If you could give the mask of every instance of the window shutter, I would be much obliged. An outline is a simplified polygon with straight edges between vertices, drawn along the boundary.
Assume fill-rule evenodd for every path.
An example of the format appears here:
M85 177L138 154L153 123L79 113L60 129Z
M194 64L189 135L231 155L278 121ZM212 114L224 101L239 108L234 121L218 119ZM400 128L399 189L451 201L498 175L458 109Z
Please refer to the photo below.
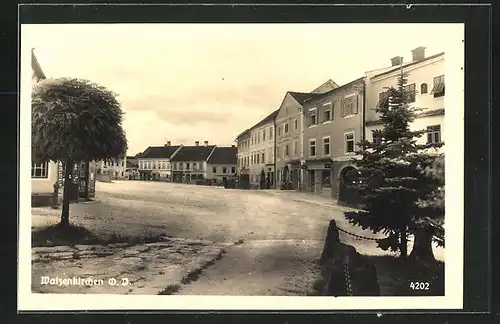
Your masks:
M432 133L430 132L428 133L427 134L427 144L431 144L432 142Z
M359 97L360 96L356 95L356 99L354 104L353 113L356 114L358 113Z

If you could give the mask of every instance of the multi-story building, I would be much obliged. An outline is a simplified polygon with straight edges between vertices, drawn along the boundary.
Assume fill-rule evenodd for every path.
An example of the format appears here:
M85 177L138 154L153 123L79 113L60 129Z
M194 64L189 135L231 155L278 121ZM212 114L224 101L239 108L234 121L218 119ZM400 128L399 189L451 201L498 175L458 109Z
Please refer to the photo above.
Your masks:
M126 159L126 171L125 169L126 178L130 180L135 180L139 179L138 164L138 160L136 156L127 156Z
M204 145L199 145L199 141L196 141L194 146L187 146L181 145L178 151L173 154L170 160L170 162L172 169L172 177L170 181L180 183L195 183L198 181L207 179L207 162L216 147L215 145L209 145L208 141L204 141Z
M247 129L237 136L236 140L237 146L237 174L241 180L249 181L249 177L250 171L249 167L250 165L250 149L251 133L249 129Z
M292 189L297 190L301 189L302 180L304 176L302 167L304 163L303 156L303 140L304 124L303 103L307 100L338 87L334 81L329 80L324 83L309 93L293 92L287 92L280 106L279 111L276 117L276 183L279 188L284 183L290 183Z
M149 146L144 152L137 154L137 159L139 179L144 180L158 180L171 181L172 175L171 158L181 149L182 145L172 146L170 141L163 146Z
M54 190L54 186L58 181L58 175L60 167L60 164L52 161L39 163L32 161L31 170L31 180L32 202L32 206L41 205L48 205L52 204L52 199ZM35 55L34 50L31 50L31 57L32 79L33 86L40 81L47 78L41 67Z
M126 168L127 158L126 157L119 159L114 159L98 162L98 173L110 175L108 176L112 179L127 179Z
M306 99L303 104L304 116L304 131L303 148L305 163L304 191L343 200L342 190L344 181L351 171L357 172L353 166L352 159L356 157L356 143L364 138L364 78L360 78L319 95Z
M414 93L409 97L410 105L420 109L414 121L409 127L413 130L428 130L426 135L417 140L420 144L440 142L444 140L444 116L445 112L444 108L445 86L444 72L445 66L445 57L444 53L440 53L426 57L425 52L425 47L418 47L412 51L412 61L407 63L403 62L403 58L398 56L391 59L392 63L392 68L380 73L376 73L367 77L366 100L367 104L366 123L366 139L370 141L377 141L379 138L373 136L373 131L379 128L381 124L375 109L381 100L387 100L386 92L388 87L392 86L397 87L397 81L402 71L408 73L406 88ZM437 151L441 151L445 148L443 148Z
M234 179L236 174L237 160L237 149L235 146L227 147L222 147L216 146L214 150L207 160L207 166L206 175L207 179L213 179L216 183L223 184L226 180L230 179Z
M275 151L275 118L278 113L277 109L249 129L250 142L249 151L249 185L253 188L258 188L262 182L267 184L271 187L275 187Z

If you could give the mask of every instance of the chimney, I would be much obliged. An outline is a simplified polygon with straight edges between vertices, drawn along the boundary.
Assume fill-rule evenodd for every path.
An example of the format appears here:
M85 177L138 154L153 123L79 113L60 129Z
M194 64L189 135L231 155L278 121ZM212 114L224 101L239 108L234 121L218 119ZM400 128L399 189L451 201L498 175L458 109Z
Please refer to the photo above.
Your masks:
M235 145L231 145L231 147L235 148Z
M207 146L208 146L209 141L208 143L208 141L204 141L204 145Z
M171 146L171 141L166 141L168 142L164 145L167 147L167 146Z
M412 53L413 61L419 61L425 59L425 50L426 48L421 46L416 48L411 51Z
M395 66L400 65L403 63L403 57L399 56L398 56L391 58L391 66Z
M195 146L199 146L199 141L195 141Z

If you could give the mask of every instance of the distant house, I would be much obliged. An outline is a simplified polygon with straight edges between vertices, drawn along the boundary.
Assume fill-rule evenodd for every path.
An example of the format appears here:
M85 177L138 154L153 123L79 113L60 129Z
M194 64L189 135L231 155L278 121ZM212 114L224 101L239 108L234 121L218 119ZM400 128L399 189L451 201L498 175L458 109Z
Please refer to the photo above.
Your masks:
M126 170L127 159L128 158L124 157L120 159L114 159L106 161L102 161L98 162L98 173L104 174L108 174L111 179L127 179Z
M135 180L139 179L138 164L138 160L136 156L127 156L126 159L126 171L125 169L126 178L130 180Z
M31 180L32 202L32 206L47 205L52 204L52 197L54 189L54 184L58 182L58 176L60 165L52 161L41 163L37 163L33 160L31 168ZM32 80L33 86L38 82L47 78L41 67L32 49L31 54Z
M207 179L207 163L216 146L214 145L209 145L207 140L203 143L205 144L200 146L198 140L194 146L186 146L182 145L178 151L171 157L172 177L172 182L183 183L194 183L198 180L202 180Z
M163 146L150 146L143 152L137 155L138 175L140 180L158 180L171 181L172 174L171 159L182 147L178 145L172 146L170 141Z
M226 179L232 179L236 176L237 158L237 149L235 146L227 147L219 147L217 145L209 158L207 162L207 179L212 179L216 181L216 183L224 183Z

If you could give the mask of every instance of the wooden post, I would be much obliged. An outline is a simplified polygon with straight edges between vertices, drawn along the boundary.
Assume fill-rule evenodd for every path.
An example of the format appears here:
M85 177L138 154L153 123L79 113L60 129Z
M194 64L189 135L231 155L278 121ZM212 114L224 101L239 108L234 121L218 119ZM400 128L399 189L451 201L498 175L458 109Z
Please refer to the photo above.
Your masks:
M339 233L335 220L331 219L329 223L325 240L324 246L320 260L320 264L324 264L325 261L333 256L333 249L336 244L340 243Z

